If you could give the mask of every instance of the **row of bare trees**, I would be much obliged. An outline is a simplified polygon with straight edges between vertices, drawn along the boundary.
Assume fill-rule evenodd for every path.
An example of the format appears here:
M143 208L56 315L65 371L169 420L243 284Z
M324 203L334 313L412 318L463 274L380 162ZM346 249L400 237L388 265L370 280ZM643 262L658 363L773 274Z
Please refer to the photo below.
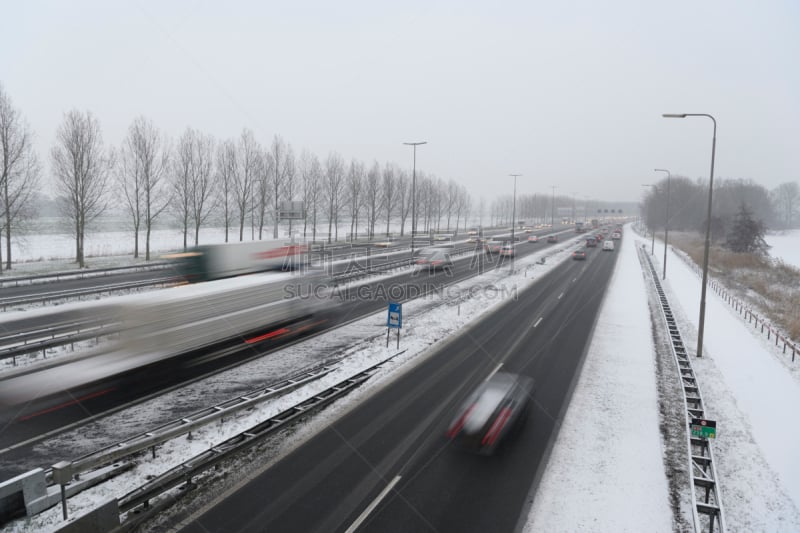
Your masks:
M303 238L338 240L344 234L390 235L397 227L402 236L411 228L412 178L409 172L392 163L367 165L354 159L348 163L335 151L322 159L305 149L297 158L291 145L276 135L268 147L259 143L252 131L245 129L238 137L219 141L190 127L174 143L146 117L134 118L119 148L105 145L98 120L91 113L75 110L65 113L49 155L59 208L70 224L75 240L75 260L81 267L85 265L84 244L86 231L110 207L120 207L126 212L134 233L134 257L140 257L140 241L143 237L145 259L150 260L152 231L157 221L178 224L182 230L184 249L200 241L200 228L221 225L225 228L225 240L245 240L245 231L249 226L252 239L263 239L271 226L273 239L279 237L279 210L282 201L302 201L305 213L304 221L288 221L290 235L302 231ZM6 268L11 268L11 234L22 229L23 221L35 215L32 199L39 186L42 170L32 145L32 134L0 86L0 140L2 144L2 203L0 229L4 238ZM424 231L453 231L466 223L472 205L466 189L452 180L448 181L418 172L416 179L417 230Z
M41 173L41 167L37 156L33 148L33 136L29 127L0 85L0 236L5 239L5 253L0 245L0 273L3 269L3 259L5 259L5 268L11 268L11 236L24 226L25 221L32 217L31 198L38 189Z

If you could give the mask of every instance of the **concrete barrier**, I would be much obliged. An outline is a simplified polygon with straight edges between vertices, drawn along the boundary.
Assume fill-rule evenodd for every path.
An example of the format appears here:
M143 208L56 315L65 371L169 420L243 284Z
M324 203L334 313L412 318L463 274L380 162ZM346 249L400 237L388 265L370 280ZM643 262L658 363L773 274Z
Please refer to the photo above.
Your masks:
M44 469L37 468L16 477L0 483L0 526L15 518L32 515L31 503L48 495Z

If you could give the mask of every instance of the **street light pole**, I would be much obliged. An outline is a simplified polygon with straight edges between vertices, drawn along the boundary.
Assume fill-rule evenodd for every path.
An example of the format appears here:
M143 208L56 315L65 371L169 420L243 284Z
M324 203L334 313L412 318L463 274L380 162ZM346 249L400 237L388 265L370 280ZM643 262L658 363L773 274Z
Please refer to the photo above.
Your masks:
M665 172L667 176L666 204L665 211L665 226L664 233L665 231L664 242L664 250L663 269L662 280L666 279L667 250L668 234L669 210L670 182L671 178L671 174L669 170L663 169L654 169L654 171L659 172Z
M715 118L711 114L695 113L688 113L686 114L663 114L663 118L706 117L712 120L713 126L712 145L709 188L707 214L707 220L704 253L699 322L698 333L697 356L698 358L702 357L706 300L706 291L708 272L712 206L713 184L715 156L716 132L717 126Z
M515 233L516 217L515 213L516 197L516 185L517 177L522 176L521 174L510 174L508 175L514 177L514 188L512 210L512 222L511 239L512 247L516 241L515 240Z
M412 224L411 247L411 254L413 257L414 251L414 241L416 230L416 195L415 191L416 185L416 175L415 171L416 165L416 146L427 144L427 141L422 141L420 142L414 142L402 143L405 145L413 146L413 159L412 182Z
M552 190L551 212L551 227L555 228L554 223L554 206L555 190L558 186L551 186Z
M653 227L651 231L652 235L651 250L651 255L654 255L654 245L655 227ZM656 186L652 184L642 184L643 187L647 187L656 188Z

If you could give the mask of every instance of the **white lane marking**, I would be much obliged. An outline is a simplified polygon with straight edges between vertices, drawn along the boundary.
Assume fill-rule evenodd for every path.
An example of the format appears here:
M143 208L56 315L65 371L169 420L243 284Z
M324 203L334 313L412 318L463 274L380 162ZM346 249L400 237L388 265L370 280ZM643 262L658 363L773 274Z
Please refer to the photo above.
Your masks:
M534 329L535 328L540 324L543 319L543 317L540 317L533 325Z
M564 295L563 291L558 297L559 301Z
M354 533L388 493L397 483L401 479L401 475L397 475L383 490L370 504L345 532L348 533Z
M573 283L577 281L577 278L574 278L572 281Z
M503 363L499 363L494 369L487 377L485 381L488 381L503 365Z

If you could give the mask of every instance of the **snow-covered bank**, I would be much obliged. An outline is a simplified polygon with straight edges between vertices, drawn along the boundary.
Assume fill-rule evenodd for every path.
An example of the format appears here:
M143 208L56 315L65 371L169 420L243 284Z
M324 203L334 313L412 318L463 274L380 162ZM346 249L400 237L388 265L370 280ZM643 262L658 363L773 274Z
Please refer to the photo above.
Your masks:
M797 268L800 268L800 230L790 230L777 234L769 234L764 237L770 247L769 252L771 256Z
M524 531L572 532L577 531L641 531L644 516L647 531L671 531L672 516L661 448L658 405L655 378L655 359L645 283L638 260L633 232L629 231L615 253L621 254L600 312L582 371L537 493Z

